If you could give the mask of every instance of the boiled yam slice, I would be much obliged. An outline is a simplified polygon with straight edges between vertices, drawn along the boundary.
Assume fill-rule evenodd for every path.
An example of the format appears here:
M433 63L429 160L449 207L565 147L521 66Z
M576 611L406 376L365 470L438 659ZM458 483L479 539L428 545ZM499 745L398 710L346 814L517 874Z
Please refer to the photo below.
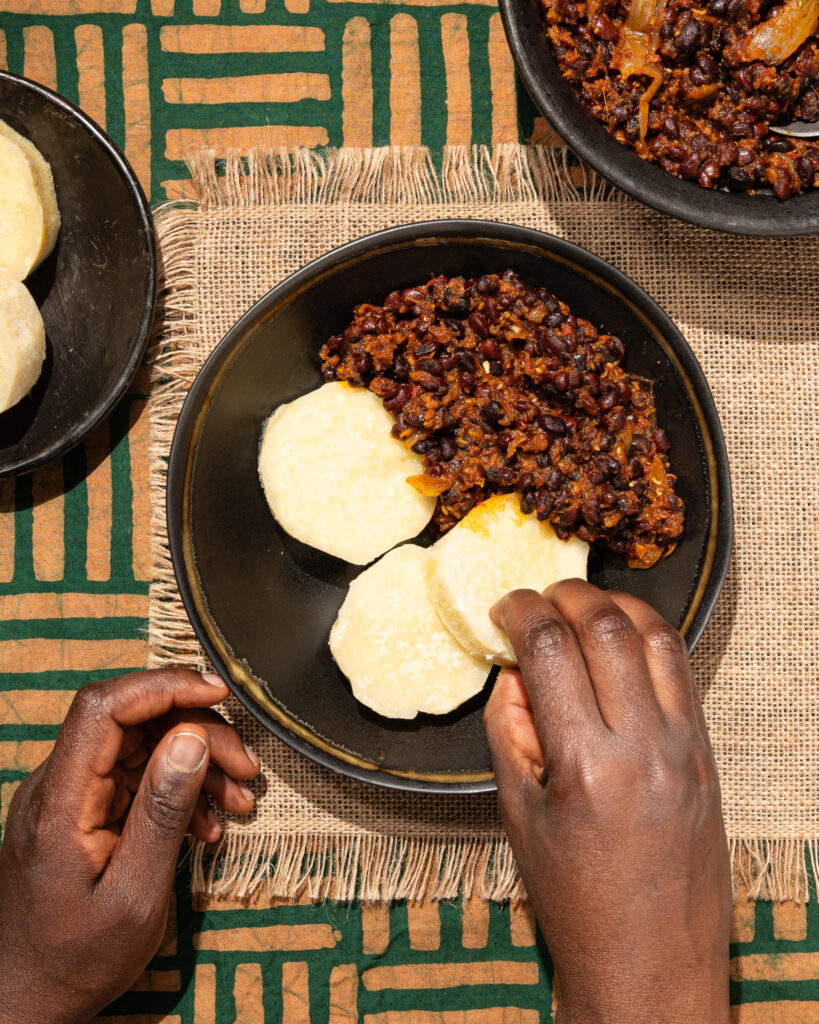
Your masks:
M16 144L22 151L30 165L38 195L43 207L44 219L44 236L39 255L35 265L40 263L51 253L55 246L61 223L56 194L50 165L31 141L14 130L5 122L0 119L0 136Z
M0 269L0 414L17 403L30 391L40 374L46 351L44 323L36 304L25 285Z
M450 712L482 689L489 671L488 663L468 654L443 625L429 598L427 586L427 566L430 550L407 544L392 550L353 581L330 635L330 648L340 668L350 681L355 698L382 716L393 718L414 718L418 712L441 714Z
M488 610L504 595L514 589L525 588L539 591L564 578L585 578L589 546L575 537L565 542L556 536L550 525L520 512L518 495L511 493L492 497L477 506L449 532L439 539L430 550L428 577L430 597L443 622L469 653L500 665L516 665L515 655L506 635L492 623Z
M0 268L21 282L48 253L50 240L49 225L44 203L37 186L37 176L30 160L18 143L3 133L0 137Z
M301 541L354 564L366 564L400 542L416 536L429 522L435 507L435 498L422 495L406 482L408 477L423 472L423 460L390 435L393 419L373 392L334 381L277 409L264 430L258 470L270 509L285 531Z

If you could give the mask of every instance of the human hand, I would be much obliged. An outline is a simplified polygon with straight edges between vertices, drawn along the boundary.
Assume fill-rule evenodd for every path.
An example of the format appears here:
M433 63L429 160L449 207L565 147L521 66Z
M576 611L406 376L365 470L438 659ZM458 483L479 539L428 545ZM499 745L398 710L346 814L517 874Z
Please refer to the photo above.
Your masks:
M729 1021L728 960L731 907L730 863L721 810L718 779L700 703L694 690L685 645L679 634L645 603L629 595L602 592L581 580L560 582L543 593L517 590L500 601L491 612L495 623L508 633L521 669L501 671L484 716L497 781L501 814L528 894L553 961L560 988L556 1024L722 1024Z
M0 1024L81 1024L131 986L157 950L166 925L170 893L181 843L187 829L203 841L216 841L221 829L206 800L204 789L228 812L247 813L253 806L253 794L238 781L258 774L259 759L243 745L237 733L210 707L226 698L227 686L216 677L185 670L139 672L82 688L74 698L51 754L18 789L11 804L0 854Z

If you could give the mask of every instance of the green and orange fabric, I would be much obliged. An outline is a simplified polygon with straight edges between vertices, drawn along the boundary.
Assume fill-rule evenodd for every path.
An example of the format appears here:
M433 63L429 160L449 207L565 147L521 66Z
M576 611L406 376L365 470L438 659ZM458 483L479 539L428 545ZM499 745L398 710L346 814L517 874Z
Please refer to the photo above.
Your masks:
M520 140L557 143L554 133L534 112L515 76L494 0L457 3L422 0L0 0L0 66L47 84L82 106L122 146L154 204L184 192L185 152L206 145L223 154L228 147L424 144L436 159L444 145L494 144ZM183 857L165 939L148 972L101 1020L179 1024L222 1022L306 1024L535 1024L553 1019L552 970L527 906L481 903L371 907L333 903L277 902L259 896L240 903L192 897ZM17 784L47 755L73 693L80 684L144 666L150 555L148 468L147 372L142 371L111 417L65 458L14 481L0 481L0 829ZM735 1019L742 1024L819 1024L819 905L755 903L742 893L736 898L731 971Z

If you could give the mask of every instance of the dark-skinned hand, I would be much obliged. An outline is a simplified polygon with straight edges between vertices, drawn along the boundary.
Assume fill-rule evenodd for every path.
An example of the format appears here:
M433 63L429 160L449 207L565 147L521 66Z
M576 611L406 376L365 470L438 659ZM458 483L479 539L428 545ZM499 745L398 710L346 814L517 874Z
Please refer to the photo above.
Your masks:
M700 703L694 690L685 645L680 635L646 604L626 594L604 593L580 580L559 583L543 593L516 590L493 608L492 618L508 635L518 657L519 669L502 671L484 713L503 821L554 966L560 989L556 1024L726 1024L730 1019L728 981L731 880L717 774Z
M82 1024L132 985L159 947L166 923L171 889L181 843L186 831L207 842L218 839L221 830L204 793L208 792L227 811L246 814L253 806L253 794L238 781L258 774L259 758L245 747L236 733L211 707L227 697L227 687L216 677L185 670L139 672L82 688L74 699L50 756L18 789L10 807L0 858L0 1024Z

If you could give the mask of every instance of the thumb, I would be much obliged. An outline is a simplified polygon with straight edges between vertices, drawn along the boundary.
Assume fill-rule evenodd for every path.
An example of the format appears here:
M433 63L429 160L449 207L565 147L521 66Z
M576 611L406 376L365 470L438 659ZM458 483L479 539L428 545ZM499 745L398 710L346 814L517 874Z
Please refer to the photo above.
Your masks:
M114 859L117 863L111 865L117 873L124 871L133 880L138 877L148 888L162 894L169 891L174 877L179 850L205 779L210 755L210 737L204 727L184 722L166 735L153 752L126 820Z

